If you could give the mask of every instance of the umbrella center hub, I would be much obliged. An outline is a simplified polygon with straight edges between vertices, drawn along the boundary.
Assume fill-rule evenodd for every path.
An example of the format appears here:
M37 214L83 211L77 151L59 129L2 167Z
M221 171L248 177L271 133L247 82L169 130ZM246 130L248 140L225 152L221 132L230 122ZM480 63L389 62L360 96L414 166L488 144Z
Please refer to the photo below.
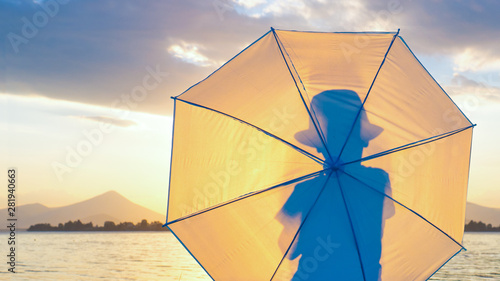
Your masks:
M333 170L334 171L343 171L344 169L344 165L343 165L344 163L340 161L335 162L337 163L329 163L327 164L329 168Z

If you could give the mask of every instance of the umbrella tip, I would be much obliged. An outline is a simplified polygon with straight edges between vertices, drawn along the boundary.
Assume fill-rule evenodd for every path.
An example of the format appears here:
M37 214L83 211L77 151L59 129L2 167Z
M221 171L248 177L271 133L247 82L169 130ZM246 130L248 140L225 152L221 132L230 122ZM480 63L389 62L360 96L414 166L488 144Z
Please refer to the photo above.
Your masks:
M396 33L397 36L400 32L400 29L399 27Z
M275 30L272 26L270 27L271 31L273 31L274 33Z

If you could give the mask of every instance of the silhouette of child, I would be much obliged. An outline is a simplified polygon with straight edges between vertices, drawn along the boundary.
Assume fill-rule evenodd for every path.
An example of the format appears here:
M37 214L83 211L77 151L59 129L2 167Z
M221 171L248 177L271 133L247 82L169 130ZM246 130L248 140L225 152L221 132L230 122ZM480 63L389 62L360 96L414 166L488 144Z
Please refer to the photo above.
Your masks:
M276 217L284 226L279 245L289 244L282 250L287 251L286 258L292 260L299 258L298 267L293 276L291 281L310 280L379 280L381 271L380 260L382 248L382 238L385 220L394 214L394 204L383 193L391 196L390 182L387 173L381 169L362 166L361 161L351 162L361 159L363 150L371 140L381 134L382 128L369 123L364 109L357 113L362 104L358 95L352 90L328 90L314 96L311 102L311 111L316 118L319 130L311 123L309 129L296 133L295 138L301 143L314 147L323 155L325 171L319 175L297 183L292 193ZM283 237L289 237L289 231L296 232L292 245ZM289 223L299 217L302 222L298 231L296 224ZM363 175L363 179L369 179L369 182L357 179L351 174ZM324 146L319 134L323 134L326 146Z

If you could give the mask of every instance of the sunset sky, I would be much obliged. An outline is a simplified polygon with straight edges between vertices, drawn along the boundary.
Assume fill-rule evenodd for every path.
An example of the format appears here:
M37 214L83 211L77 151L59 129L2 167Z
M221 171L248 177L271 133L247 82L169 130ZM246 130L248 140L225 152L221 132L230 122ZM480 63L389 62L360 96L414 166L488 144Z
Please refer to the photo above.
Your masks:
M53 207L74 203L114 189L131 200L160 213L166 213L171 143L173 101L170 97L175 96L205 77L273 27L279 29L323 31L395 31L400 27L402 36L425 66L468 117L475 124L468 196L469 201L487 206L500 208L500 135L498 124L500 117L500 1L427 1L393 0L385 1L351 0L341 1L313 0L275 0L144 1L4 0L0 2L0 33L3 39L0 49L0 159L3 179L9 166L18 168L18 204L38 203ZM0 201L5 202L7 192L0 192Z

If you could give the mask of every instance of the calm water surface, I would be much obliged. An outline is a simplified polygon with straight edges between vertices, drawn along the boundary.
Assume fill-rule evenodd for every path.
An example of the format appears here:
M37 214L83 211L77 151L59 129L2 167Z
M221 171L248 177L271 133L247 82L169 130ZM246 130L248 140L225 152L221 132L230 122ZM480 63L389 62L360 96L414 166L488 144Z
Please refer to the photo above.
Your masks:
M16 268L20 272L14 275L5 273L7 269L5 253L7 249L5 244L0 248L5 261L0 276L0 280L182 280L211 280L174 237L171 233L163 232L108 232L100 233L76 232L48 233L18 232L17 237L18 248L16 253L18 262ZM464 243L468 251L460 253L438 272L431 280L500 280L500 233L466 233ZM0 237L6 237L5 233L0 233Z
M17 232L18 247L17 254L19 262L16 267L20 271L10 280L201 280L211 280L203 270L175 238L171 233L167 232ZM4 274L8 266L2 260L3 268L0 280L9 279L13 274ZM5 247L2 247L2 254L7 251ZM6 237L5 233L0 233L1 237Z
M465 233L463 244L467 251L463 251L457 255L436 273L430 280L455 280L459 281L472 280L500 280L500 233Z

